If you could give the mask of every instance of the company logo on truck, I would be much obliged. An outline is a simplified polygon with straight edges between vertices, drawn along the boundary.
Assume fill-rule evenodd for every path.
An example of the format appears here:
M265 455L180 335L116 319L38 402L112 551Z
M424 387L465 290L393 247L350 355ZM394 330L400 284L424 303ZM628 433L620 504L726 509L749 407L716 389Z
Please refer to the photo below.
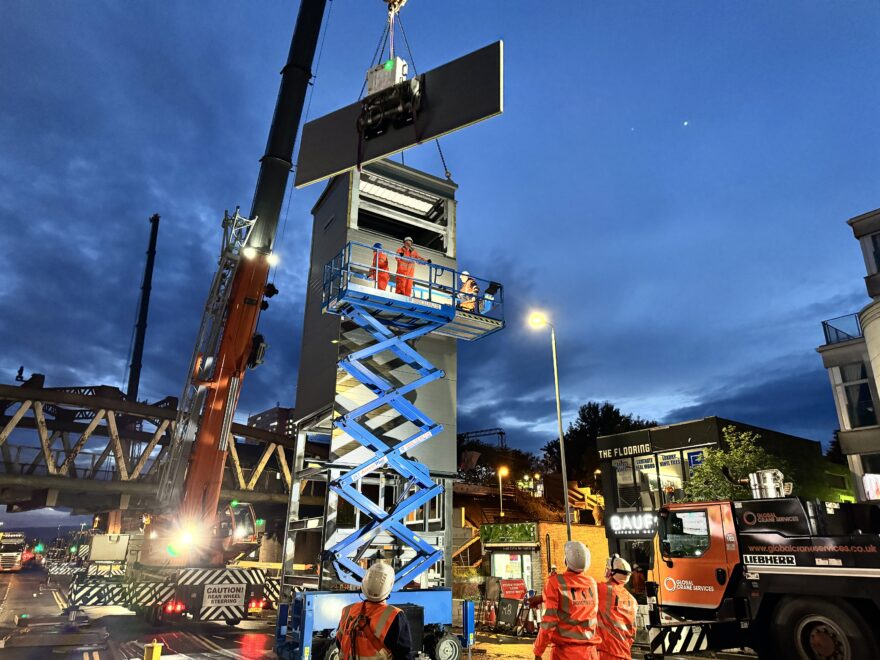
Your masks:
M746 511L742 516L743 523L750 526L758 524L768 524L791 523L799 522L800 518L796 515L788 516L781 516L771 512L757 512Z
M714 592L715 588L710 585L696 585L690 580L678 580L671 577L666 577L663 583L666 590L670 592L681 591L687 591Z
M743 562L747 564L773 566L792 566L796 565L796 557L793 555L743 555Z

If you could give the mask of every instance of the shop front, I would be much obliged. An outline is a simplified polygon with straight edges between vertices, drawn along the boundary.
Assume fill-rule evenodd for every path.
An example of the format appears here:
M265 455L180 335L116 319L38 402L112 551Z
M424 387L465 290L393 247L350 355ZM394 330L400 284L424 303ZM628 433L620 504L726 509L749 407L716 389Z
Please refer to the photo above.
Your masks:
M481 543L487 558L491 575L498 578L508 580L522 579L528 591L536 588L534 569L540 570L538 566L540 562L539 554L540 550L538 538L537 523L531 522L521 522L517 523L487 524L480 526Z
M603 489L605 497L605 524L610 553L616 553L645 570L653 569L653 538L657 522L656 513L662 505L682 500L684 496L684 485L695 468L701 464L706 448L718 446L718 431L705 420L636 431L597 438Z

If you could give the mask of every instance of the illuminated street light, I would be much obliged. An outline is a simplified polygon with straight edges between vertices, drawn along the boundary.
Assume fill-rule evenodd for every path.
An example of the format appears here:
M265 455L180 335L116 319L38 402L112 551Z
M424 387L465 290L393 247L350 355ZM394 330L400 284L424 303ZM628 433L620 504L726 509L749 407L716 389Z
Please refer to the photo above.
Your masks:
M561 403L559 390L558 369L556 345L555 328L543 312L535 311L528 316L528 323L533 329L540 329L548 325L551 330L551 342L556 401L561 465L563 492L563 500L565 507L565 515L568 541L572 540L570 507L568 493L568 487L563 428L561 414Z
M248 246L241 249L241 255L247 259L252 259L258 254L255 248Z
M501 466L498 470L499 495L500 511L500 517L504 518L503 503L502 478L507 476L510 472L506 466Z
M277 253L272 253L267 255L266 259L268 264L273 267L278 265L280 259Z

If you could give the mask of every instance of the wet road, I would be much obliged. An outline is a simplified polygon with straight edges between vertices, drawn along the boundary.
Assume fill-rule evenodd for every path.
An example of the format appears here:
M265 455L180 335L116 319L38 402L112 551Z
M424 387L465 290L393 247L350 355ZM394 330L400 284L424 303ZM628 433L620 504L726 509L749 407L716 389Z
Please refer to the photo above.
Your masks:
M274 616L261 621L246 621L233 629L223 624L181 622L154 628L121 607L88 607L82 609L88 624L72 630L67 627L67 616L64 612L68 606L64 584L47 583L47 574L40 570L18 573L0 573L0 660L141 660L144 655L144 645L155 639L164 644L162 660L200 660L232 658L252 659L273 658ZM16 626L16 615L26 615L27 627Z

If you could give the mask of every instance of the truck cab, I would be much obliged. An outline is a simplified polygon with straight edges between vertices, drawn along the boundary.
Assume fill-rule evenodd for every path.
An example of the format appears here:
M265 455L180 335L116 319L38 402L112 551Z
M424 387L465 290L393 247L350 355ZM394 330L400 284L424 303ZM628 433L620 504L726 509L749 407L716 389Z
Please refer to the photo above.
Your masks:
M34 554L28 548L26 538L24 533L16 532L4 532L0 534L0 571L11 571L16 572L21 570L30 566L34 559Z
M859 659L880 658L880 645L874 623L880 616L880 508L873 505L817 502L796 497L754 498L750 500L668 504L660 509L655 540L656 570L648 593L653 598L651 636L662 652L752 647L761 657ZM677 643L667 643L672 635Z

